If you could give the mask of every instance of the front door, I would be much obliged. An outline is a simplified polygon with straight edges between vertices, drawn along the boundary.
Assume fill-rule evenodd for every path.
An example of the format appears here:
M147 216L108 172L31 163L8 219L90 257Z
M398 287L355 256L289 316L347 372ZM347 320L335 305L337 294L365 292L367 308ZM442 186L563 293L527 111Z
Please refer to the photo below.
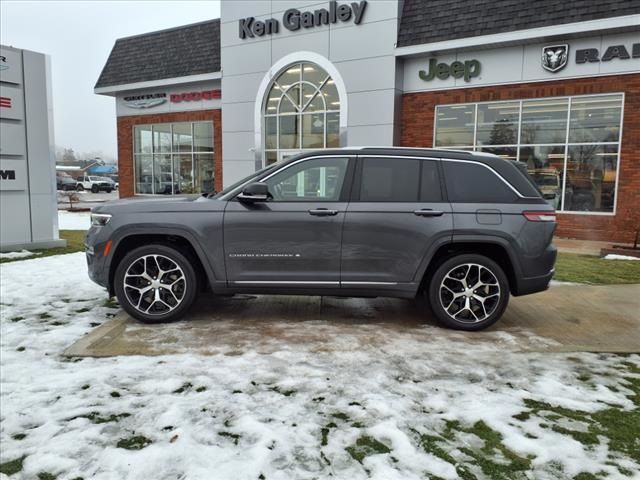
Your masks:
M359 288L395 288L419 282L418 273L427 253L443 239L451 239L453 223L450 203L443 200L438 161L427 159L383 157L359 158L352 200L348 207L343 233L342 264L342 287Z
M315 157L294 162L263 180L268 186L272 199L262 203L243 203L236 199L229 201L225 210L224 225L224 240L227 277L231 285L259 285L268 287L323 286L330 288L339 286L340 276L340 253L343 223L347 206L346 197L351 158L346 157Z

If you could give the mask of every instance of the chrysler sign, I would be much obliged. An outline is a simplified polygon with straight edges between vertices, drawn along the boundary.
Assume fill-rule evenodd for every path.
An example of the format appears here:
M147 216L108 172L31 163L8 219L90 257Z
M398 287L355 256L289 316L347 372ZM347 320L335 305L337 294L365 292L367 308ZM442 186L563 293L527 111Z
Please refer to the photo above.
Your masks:
M291 31L296 31L302 28L310 28L342 22L348 22L352 20L355 25L360 25L367 5L367 1L353 2L349 4L338 4L338 1L333 0L329 4L329 9L322 8L311 11L306 11L302 12L298 9L292 8L285 11L282 18L282 25L287 29ZM260 37L280 32L280 23L276 18L271 18L263 21L257 20L253 17L247 17L239 20L239 37L242 39Z
M220 99L221 95L220 89L215 89L211 90L195 91L190 92L172 93L163 92L148 94L141 94L125 96L122 100L127 107L137 109L147 109L159 106L164 104L168 101L172 103L177 103L195 101L206 101Z

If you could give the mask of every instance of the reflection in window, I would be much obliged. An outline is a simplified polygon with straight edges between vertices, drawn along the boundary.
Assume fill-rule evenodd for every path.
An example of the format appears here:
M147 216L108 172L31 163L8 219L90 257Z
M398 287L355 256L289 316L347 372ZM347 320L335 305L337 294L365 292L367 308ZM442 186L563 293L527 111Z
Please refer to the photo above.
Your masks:
M498 103L478 104L476 143L479 145L512 145L517 143L517 138L519 111L519 102L511 102L507 103Z
M475 105L470 105L438 106L436 109L436 121L438 127L436 131L435 146L440 147L452 147L473 145L474 131Z
M568 99L562 99L526 100L522 102L522 116L520 140L520 144L540 144L565 143L567 119Z
M275 79L266 99L264 110L265 158L266 164L281 160L295 152L307 149L313 150L340 146L339 122L340 101L335 83L325 70L314 64L303 62L291 65ZM288 150L292 152L282 152Z
M612 212L615 199L615 187L617 168L618 151L616 145L581 145L569 147L566 174L566 188L569 205L565 205L565 210L586 211Z
M292 166L277 174L266 181L274 201L338 201L340 197L348 162L347 158L335 158L331 157L305 161Z
M523 161L547 201L559 211L614 212L620 132L623 104L623 94L601 95L534 99L516 101L437 106L435 114L436 124L434 146L480 151L495 154L505 159Z
M186 194L213 191L213 122L184 122L180 123L134 126L134 156L135 194Z

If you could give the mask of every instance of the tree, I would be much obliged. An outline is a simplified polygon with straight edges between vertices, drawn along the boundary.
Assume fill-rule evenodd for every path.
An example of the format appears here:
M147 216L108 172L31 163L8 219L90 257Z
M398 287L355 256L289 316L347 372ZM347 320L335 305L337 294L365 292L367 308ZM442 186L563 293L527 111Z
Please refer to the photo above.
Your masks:
M65 191L60 193L60 194L69 204L69 210L73 210L73 204L79 202L80 200L79 194L75 191Z
M62 159L63 162L73 162L77 161L74 150L71 148L65 148L63 152Z

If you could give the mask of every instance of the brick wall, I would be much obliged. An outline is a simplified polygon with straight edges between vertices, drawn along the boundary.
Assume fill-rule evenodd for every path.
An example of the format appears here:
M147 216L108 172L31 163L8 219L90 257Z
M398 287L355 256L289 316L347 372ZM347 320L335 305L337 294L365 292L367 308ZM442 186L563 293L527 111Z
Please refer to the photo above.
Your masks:
M435 105L503 100L625 92L623 131L619 168L619 181L617 189L617 207L615 216L605 215L559 214L558 235L572 238L624 242L631 242L640 226L640 74L631 74L583 79L565 80L522 84L456 89L443 91L410 93L402 95L401 145L413 147L433 147Z
M217 191L222 190L222 140L221 109L186 112L117 117L118 153L119 183L119 194L121 198L133 196L134 192L133 138L133 126L140 125L162 123L208 121L213 121L214 151L214 186Z

